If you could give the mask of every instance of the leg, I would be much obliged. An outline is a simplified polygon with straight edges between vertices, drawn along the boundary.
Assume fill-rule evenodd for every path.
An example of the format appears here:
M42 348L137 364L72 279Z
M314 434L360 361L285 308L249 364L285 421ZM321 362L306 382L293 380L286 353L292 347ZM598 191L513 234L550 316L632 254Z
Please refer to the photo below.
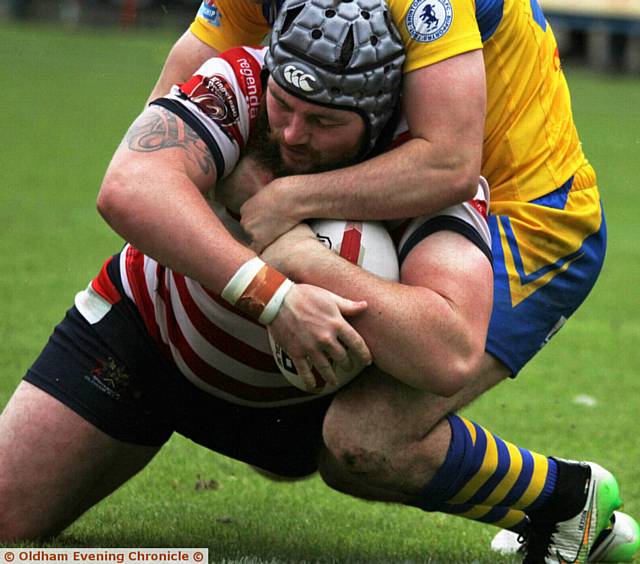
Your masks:
M28 382L21 382L0 418L0 539L6 540L44 537L57 534L92 506L116 489L145 466L160 448L135 445L115 440L96 428L57 400Z
M353 384L336 396L325 418L323 433L326 447L321 456L320 471L323 478L331 487L363 498L412 504L445 459L450 442L451 432L444 416L463 407L492 387L509 376L509 370L489 354L485 354L481 373L476 379L456 395L446 398L410 388L375 369L370 370L355 380Z
M329 485L369 498L412 503L445 460L451 440L451 430L444 418L511 374L516 374L552 336L583 300L595 281L604 257L605 236L603 220L596 187L588 188L573 180L545 199L532 204L520 203L515 209L493 206L495 215L490 217L495 278L494 307L487 340L487 353L476 378L458 394L447 399L414 390L376 372L371 372L338 394L327 415L324 427L324 437L327 448L323 455L321 471ZM526 460L521 467L525 473L518 486L527 481L526 474L547 473L544 458L525 453ZM486 472L488 480L492 457L479 451L469 469ZM527 271L547 273L536 278L534 285L520 270L510 267L524 263ZM526 490L525 501L536 502L536 486ZM503 452L512 449L516 458L520 458L515 447L499 441ZM539 266L557 264L565 266L549 270ZM491 435L488 439L494 449L497 441ZM543 242L551 237L554 243L551 247ZM546 480L536 475L536 485ZM479 495L469 497L477 505ZM556 199L566 203L560 210ZM461 496L452 496L462 505ZM507 499L516 498L517 489ZM541 231L540 224L548 227Z
M610 499L603 508L596 528L601 530L612 511L619 506L615 481L607 472L598 470L595 465L568 464L508 443L480 426L452 413L507 376L510 371L486 354L482 375L459 394L451 398L437 398L403 385L378 371L371 371L335 399L325 421L324 434L326 449L321 459L320 472L328 484L338 490L368 499L403 503L431 511L441 511L500 526L523 530L528 524L525 512L532 518L566 522L571 530L577 527L571 517L579 513L586 503L585 484L593 484Z
M494 311L488 339L488 348L503 364L487 355L479 375L469 387L450 399L434 398L403 386L378 373L372 372L338 397L327 416L324 433L327 448L323 455L321 471L326 481L337 489L365 498L405 503L429 510L445 511L504 526L523 525L525 511L532 520L534 531L558 528L557 538L547 535L544 544L530 543L528 549L534 559L534 544L545 551L552 546L570 546L568 553L572 558L579 552L581 562L618 503L616 479L596 464L571 464L537 454L506 442L476 424L453 415L448 415L511 373L515 374L551 337L581 302L597 277L604 253L604 232L596 191L583 190L569 195L567 208L556 213L556 202L550 198L549 233L561 233L556 224L570 223L573 215L587 215L572 209L584 200L590 200L593 229L582 245L585 252L560 247L562 268L549 271L534 284L520 271L506 268L505 248L514 254L514 240L527 240L528 226L512 217L492 223L496 277ZM532 261L535 265L559 262L545 256ZM501 233L508 228L510 236L505 247L500 242ZM570 304L566 299L567 287L577 288ZM595 524L587 535L583 527L593 519ZM546 246L524 245L526 249L546 249ZM571 186L570 182L559 191L563 196ZM525 259L517 252L516 267ZM544 202L536 202L537 209L545 210ZM591 506L595 494L598 503Z

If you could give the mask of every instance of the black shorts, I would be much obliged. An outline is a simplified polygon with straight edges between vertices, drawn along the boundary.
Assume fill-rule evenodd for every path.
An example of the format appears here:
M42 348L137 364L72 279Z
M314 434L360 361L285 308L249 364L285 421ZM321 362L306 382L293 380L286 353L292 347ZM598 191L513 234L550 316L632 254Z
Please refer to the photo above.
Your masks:
M164 357L148 334L135 306L125 297L120 284L117 260L111 260L108 266L109 276L123 296L99 322L90 325L74 306L54 331L43 351L27 373L24 379L56 398L86 420L114 439L147 446L162 446L174 431L214 451L259 467L282 476L299 477L313 473L317 468L317 456L322 444L322 423L332 398L327 396L292 406L256 408L237 405L212 396L193 385Z

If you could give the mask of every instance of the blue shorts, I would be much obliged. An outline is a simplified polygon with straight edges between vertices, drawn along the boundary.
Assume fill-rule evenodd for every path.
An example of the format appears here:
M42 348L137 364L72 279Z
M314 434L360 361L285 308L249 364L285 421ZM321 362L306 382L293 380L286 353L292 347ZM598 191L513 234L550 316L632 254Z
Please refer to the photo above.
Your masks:
M316 472L318 454L322 444L322 424L332 396L327 396L295 405L267 408L255 408L236 405L210 395L191 384L164 357L147 333L144 324L135 307L127 298L122 297L99 322L91 324L73 306L54 331L43 351L29 370L24 379L57 399L114 439L147 446L162 446L174 431L212 450L283 476L302 477ZM123 297L117 260L110 260L107 269L108 276Z
M491 204L490 226L494 261L494 306L489 328L486 350L506 365L515 376L522 368L552 337L585 299L596 281L604 260L606 248L606 226L595 179L576 176L552 193L531 202L500 202Z

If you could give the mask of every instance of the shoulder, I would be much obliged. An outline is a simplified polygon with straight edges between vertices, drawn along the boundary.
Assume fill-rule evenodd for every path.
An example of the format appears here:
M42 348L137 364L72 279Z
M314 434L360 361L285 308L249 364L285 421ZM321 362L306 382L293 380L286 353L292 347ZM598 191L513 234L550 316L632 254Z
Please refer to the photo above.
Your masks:
M417 247L429 236L438 232L452 232L460 235L479 250L478 258L484 256L490 264L494 264L491 248L491 235L488 223L489 196L490 192L488 184L484 178L480 176L476 195L471 200L451 206L436 213L415 218L397 228L394 235L399 241L398 246L399 260L402 264L411 251Z
M388 0L389 9L404 42L407 56L404 67L405 73L416 70L470 50L481 48L482 44L476 18L476 3L472 0Z
M267 47L235 47L222 52L216 59L220 59L226 62L231 68L235 76L241 79L244 77L250 77L254 78L259 77L263 67Z
M246 103L250 120L252 121L257 115L263 93L261 76L264 65L264 59L268 47L257 48L249 47L237 47L228 50L220 54L218 58L226 63L232 73L236 87Z
M264 48L260 49L240 47L231 49L205 62L188 81L174 86L168 96L154 102L175 114L191 127L206 144L216 159L219 179L232 170L245 146L258 115L262 93L260 75L264 60Z
M229 76L240 77L250 75L259 75L264 65L264 58L268 47L257 47L243 46L241 47L234 47L226 50L206 61L202 65L195 73L201 75L214 73L221 73Z
M250 0L203 0L200 8L190 28L191 32L202 41L220 52L233 46L252 44L258 45L268 31L270 23L267 17L270 12L265 8L277 2L273 0L257 3Z

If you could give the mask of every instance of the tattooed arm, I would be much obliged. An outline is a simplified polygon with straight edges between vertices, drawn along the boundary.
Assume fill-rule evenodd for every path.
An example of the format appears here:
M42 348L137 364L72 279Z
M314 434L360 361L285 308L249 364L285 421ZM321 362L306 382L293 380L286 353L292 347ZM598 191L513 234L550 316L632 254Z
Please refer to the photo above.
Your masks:
M199 171L195 170L190 171L196 180L200 173L204 175L203 182L215 183L215 177L210 179L208 175L215 174L215 168L210 151L195 131L174 114L158 106L154 106L140 116L140 119L136 120L127 133L123 142L127 143L129 150L142 153L150 153L173 148L182 149L180 156L198 167Z
M215 165L208 148L187 124L163 107L151 106L135 121L118 148L106 173L98 198L98 210L115 231L138 249L160 263L197 281L204 286L219 293L242 264L256 255L232 237L209 207L203 196L217 181ZM358 314L365 309L366 303L351 302L323 289L305 284L296 284L288 292L278 313L269 326L276 340L284 344L299 371L312 381L310 359L329 383L336 379L325 352L330 349L335 359L343 361L348 356L364 364L370 363L370 353L363 339L342 316Z
M171 269L186 274L214 291L220 291L239 266L255 254L234 240L208 206L204 194L215 185L217 178L215 165L210 151L194 130L173 113L159 106L151 106L134 122L117 150L107 171L98 198L98 210L116 232L141 251Z

